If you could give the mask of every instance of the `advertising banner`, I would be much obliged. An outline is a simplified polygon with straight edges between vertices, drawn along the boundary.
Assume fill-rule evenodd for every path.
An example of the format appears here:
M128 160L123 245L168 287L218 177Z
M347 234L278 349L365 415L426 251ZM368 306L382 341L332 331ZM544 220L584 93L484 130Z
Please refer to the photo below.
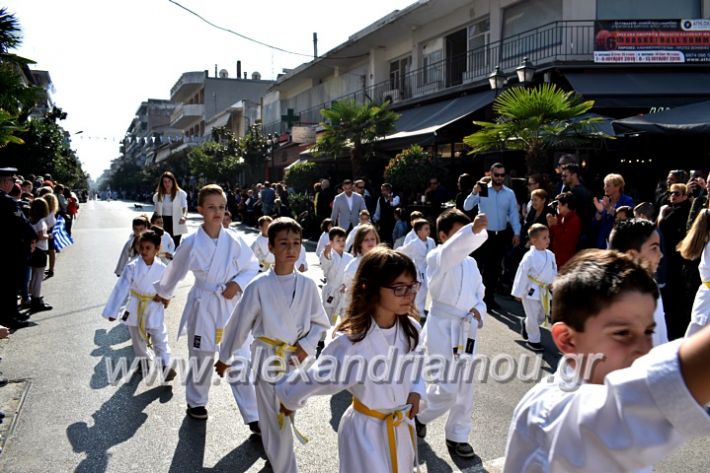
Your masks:
M682 19L680 20L599 20L595 22L595 38L594 63L703 63L710 62L710 19Z

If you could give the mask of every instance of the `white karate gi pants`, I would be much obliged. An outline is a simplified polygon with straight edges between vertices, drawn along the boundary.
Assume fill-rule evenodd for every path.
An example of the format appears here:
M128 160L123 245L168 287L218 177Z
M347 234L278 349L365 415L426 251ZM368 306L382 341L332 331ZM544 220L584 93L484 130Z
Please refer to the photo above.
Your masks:
M160 328L145 330L149 334L155 356L160 362L163 367L169 366L171 359L171 352L167 341L168 337L167 331L165 325ZM155 357L148 348L146 342L143 338L140 333L139 327L135 326L127 326L129 331L135 356L142 359L151 360Z
M521 302L526 316L524 322L528 337L528 341L532 343L541 343L541 334L539 325L544 321L544 312L542 304L540 300L534 300L523 297Z
M206 406L208 402L209 392L214 371L214 364L215 352L197 350L190 345L189 350L190 363L188 368L192 371L187 373L186 388L186 396L187 404L191 407ZM259 420L255 391L253 383L244 383L236 382L229 385L245 424ZM249 343L246 343L234 353L235 357L250 359ZM193 376L192 369L196 370ZM193 336L187 339L192 340Z
M448 418L445 427L445 436L447 440L458 442L467 442L472 428L472 417L474 402L474 387L473 378L467 380L463 375L464 369L460 369L458 378L451 383L448 379L427 385L427 395L426 408L416 416L420 422L427 424L449 411ZM437 355L445 358L453 363L458 361L455 357L450 343L451 338L447 323L443 323L446 319L430 314L425 325L426 339L426 344L428 355ZM477 340L472 354L459 355L459 357L467 357L472 363L478 347Z
M293 436L290 419L285 419L282 429L278 426L278 412L277 408L280 404L272 384L260 379L256 381L256 391L259 415L259 426L261 430L262 444L272 468L275 473L297 473L298 471L293 444Z

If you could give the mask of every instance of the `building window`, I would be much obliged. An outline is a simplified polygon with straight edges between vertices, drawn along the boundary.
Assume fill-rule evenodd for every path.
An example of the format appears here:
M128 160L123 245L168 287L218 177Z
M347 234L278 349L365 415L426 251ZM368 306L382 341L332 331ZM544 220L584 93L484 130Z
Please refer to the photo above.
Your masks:
M479 19L468 27L468 59L467 70L470 72L477 72L486 73L490 68L490 51L488 47L490 40L490 21L488 15L482 19Z
M439 49L423 55L423 83L427 84L439 82L442 80L442 69L443 51Z
M390 90L398 90L402 93L405 89L405 83L407 79L407 76L411 69L411 55L390 62L390 72L389 76L390 82Z
M687 19L701 18L701 0L626 0L622 1L616 0L597 0L597 19L611 20L636 19L647 19L652 20L689 18Z
M503 16L503 40L501 55L501 59L512 59L511 64L523 56L555 45L560 43L562 38L562 29L559 23L562 19L562 8L563 0L527 0L505 9Z

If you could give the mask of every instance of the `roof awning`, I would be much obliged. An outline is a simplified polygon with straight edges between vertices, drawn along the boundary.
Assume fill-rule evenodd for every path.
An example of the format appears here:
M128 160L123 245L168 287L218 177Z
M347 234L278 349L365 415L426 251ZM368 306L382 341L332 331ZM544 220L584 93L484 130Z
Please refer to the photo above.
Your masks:
M212 129L226 126L229 121L231 116L230 113L224 113L216 119L211 122L206 124L203 136L207 136L207 137L211 136Z
M710 100L679 107L657 113L630 117L620 120L616 120L612 123L615 129L621 133L646 133L658 135L710 135Z
M494 91L485 91L474 94L463 96L448 100L401 111L401 115L395 124L396 132L385 137L385 141L431 135L443 127L462 119L488 105L495 99Z
M640 72L564 73L567 79L574 90L586 98L595 100L595 108L634 108L678 106L703 100L710 99L710 72L656 72L648 73Z

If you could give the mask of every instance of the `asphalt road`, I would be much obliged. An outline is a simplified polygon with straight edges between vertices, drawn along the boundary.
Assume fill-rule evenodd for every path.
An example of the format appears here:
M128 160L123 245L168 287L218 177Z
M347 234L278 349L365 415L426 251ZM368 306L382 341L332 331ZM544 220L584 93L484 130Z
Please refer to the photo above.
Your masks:
M151 208L136 209L129 202L90 202L84 205L74 231L77 243L58 256L56 276L45 283L45 298L55 309L32 316L33 326L19 331L0 344L3 373L13 381L9 387L0 388L0 405L9 415L4 424L5 445L0 457L0 471L17 473L72 472L92 473L115 472L245 472L270 471L259 443L242 423L228 385L213 386L208 407L210 415L208 422L196 422L185 415L184 387L177 381L171 386L152 385L137 376L112 386L107 379L106 360L132 359L132 350L126 328L99 317L116 279L113 271L118 254L130 231L130 220L139 212L151 213ZM491 376L477 386L471 441L479 457L467 462L452 458L445 445L442 419L429 424L427 440L418 444L422 472L481 471L498 472L513 409L533 381L498 381ZM312 439L306 446L295 446L301 472L337 472L337 424L351 397L345 393L330 397L313 398L299 414L299 428ZM511 360L529 354L518 337L520 307L509 301L501 301L511 313L489 317L480 337L479 353L498 358L493 374L502 378ZM710 440L700 439L665 461L656 472L710 472ZM166 312L173 356L187 358L186 340L176 341L177 325L191 281L190 276L179 287L177 296ZM557 360L548 335L544 333L548 350L540 365L541 376L550 373ZM314 253L309 253L309 275L319 281L321 274ZM249 244L256 236L255 231L242 232ZM200 223L196 217L190 221L191 232Z

